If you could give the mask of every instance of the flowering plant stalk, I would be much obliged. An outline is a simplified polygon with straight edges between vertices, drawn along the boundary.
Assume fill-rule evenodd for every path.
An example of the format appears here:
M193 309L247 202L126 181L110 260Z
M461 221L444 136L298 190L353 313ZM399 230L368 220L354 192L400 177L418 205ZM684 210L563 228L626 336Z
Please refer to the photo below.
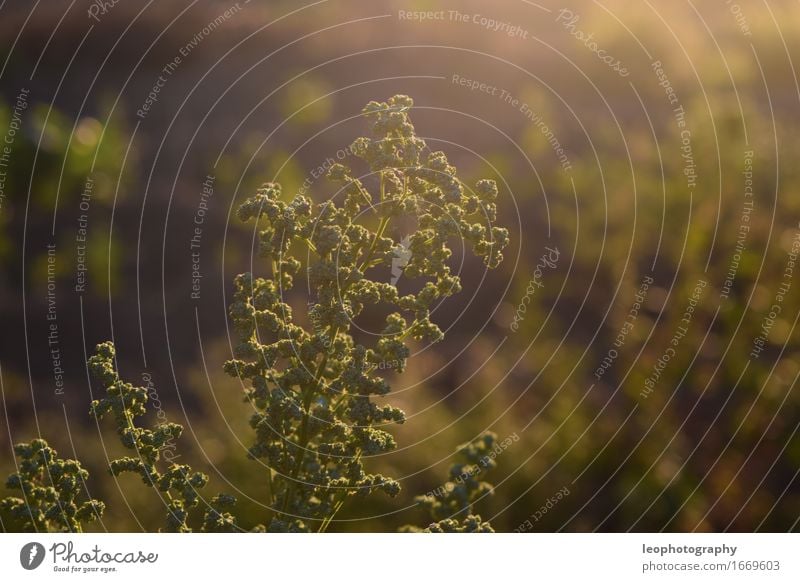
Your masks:
M379 491L394 497L401 489L395 479L366 471L366 458L392 450L396 443L385 427L406 420L403 410L376 402L391 391L383 370L404 371L410 354L409 342L439 342L444 334L430 318L433 306L461 290L460 278L449 267L451 241L459 239L490 268L498 266L508 239L508 230L495 226L497 187L493 180L480 180L473 190L465 188L442 151L429 151L409 120L412 98L398 94L385 102L369 102L362 112L371 125L371 136L357 139L349 149L365 163L374 193L348 166L334 164L327 177L340 188L332 199L319 204L300 194L287 201L278 183L266 183L237 209L240 220L253 222L257 234L258 254L266 266L268 277L245 273L236 277L229 314L239 339L224 370L245 384L245 398L254 409L250 422L256 436L248 455L262 464L269 515L256 530L279 532L326 531L347 500ZM182 426L167 422L152 430L138 427L135 420L145 412L148 391L122 382L113 366L114 346L106 342L90 360L90 368L106 389L106 397L91 404L96 417L113 416L122 443L137 454L111 462L111 473L134 472L162 494L168 510L166 531L189 531L188 518L209 478L185 465L161 466L160 447L181 434ZM209 503L202 522L205 531L235 531L240 528L230 510L236 500L221 494ZM368 307L389 310L377 340L365 344L352 333L354 322ZM401 294L395 285L380 280L381 273L396 272L399 255L405 263L402 274L417 291ZM487 526L471 515L429 530L487 531ZM292 306L294 282L303 273L312 296L303 310ZM391 236L391 224L400 218L414 231L402 241ZM432 514L438 520L447 519L445 507L437 505Z
M246 395L256 409L251 422L257 438L249 453L265 462L270 479L273 515L270 531L325 531L347 497L367 495L378 490L394 497L400 485L390 478L365 472L364 458L394 449L394 438L382 428L389 423L403 423L403 411L374 401L391 391L388 382L375 370L389 368L402 372L409 356L408 340L437 342L444 334L430 318L431 308L439 301L460 291L462 285L446 263L453 253L447 244L456 237L465 240L490 268L498 264L509 238L506 230L495 226L497 187L493 181L481 180L473 193L465 189L443 152L428 152L425 142L417 136L407 114L414 103L409 97L398 95L384 103L370 102L362 112L372 125L372 136L357 139L349 149L366 164L379 186L375 197L347 166L334 164L327 177L341 187L334 199L318 205L302 195L284 203L279 186L270 182L239 208L239 218L258 223L259 254L271 267L271 279L239 275L230 312L239 337L234 359L226 365L227 372L251 383ZM367 305L381 305L391 310L377 341L370 345L358 342L350 332L353 322ZM314 296L308 315L312 326L299 325L285 297L303 266ZM418 292L401 295L395 286L370 276L377 268L390 269L399 251L405 256L404 277L421 280ZM401 216L417 221L406 248L388 235L390 222ZM378 222L374 230L368 226L370 217ZM296 257L305 255L305 265Z
M9 519L10 523L2 524L6 531L45 532L81 532L84 524L100 518L105 508L105 504L92 498L82 501L89 473L74 459L59 459L57 452L44 439L35 439L30 442L13 445L17 460L17 471L9 476L6 482L6 488L20 491L21 497L9 496L0 501L0 509Z
M491 525L474 512L474 506L480 499L493 494L493 486L484 480L485 474L496 467L493 449L497 440L495 434L487 431L474 440L459 447L456 454L457 462L451 465L449 472L450 479L443 485L431 492L416 498L420 506L426 509L433 521L426 528L418 528L414 526L405 526L401 531L414 532L437 533L449 532L470 533L493 532Z

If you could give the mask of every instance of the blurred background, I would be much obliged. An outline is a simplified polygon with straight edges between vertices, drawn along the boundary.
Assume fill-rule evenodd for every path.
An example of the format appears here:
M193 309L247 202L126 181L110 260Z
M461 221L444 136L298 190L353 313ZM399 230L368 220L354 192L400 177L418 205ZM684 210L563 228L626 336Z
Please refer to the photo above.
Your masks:
M377 495L347 505L332 531L390 531L428 519L413 500L444 481L455 447L486 430L519 438L496 459L495 493L476 509L500 531L513 531L529 520L534 531L797 531L800 514L800 415L797 380L800 369L800 266L795 262L800 244L800 86L795 65L800 59L800 4L790 0L678 2L378 1L126 1L7 0L0 4L0 345L0 468L4 476L15 470L10 444L40 436L90 469L89 491L109 505L98 532L157 529L164 507L136 477L108 477L106 460L121 451L112 427L90 420L87 408L100 387L89 380L85 362L99 341L115 340L122 377L138 385L150 382L159 402L150 412L186 426L176 453L212 477L207 491L236 493L244 526L263 521L264 482L258 466L245 458L252 436L240 385L221 371L231 349L226 311L234 275L251 269L252 230L237 222L234 209L264 181L279 181L288 197L302 190L319 202L335 192L318 170L329 158L353 162L345 148L368 129L358 114L365 103L401 93L414 97L413 122L432 150L444 150L467 184L488 176L500 184L499 222L510 229L512 243L499 270L486 272L478 261L458 261L465 290L434 314L448 337L434 347L418 346L404 375L388 373L394 390L385 400L407 411L410 420L395 429L398 451L369 460L369 468L400 479L404 491L394 500ZM307 291L299 286L292 300L303 306Z

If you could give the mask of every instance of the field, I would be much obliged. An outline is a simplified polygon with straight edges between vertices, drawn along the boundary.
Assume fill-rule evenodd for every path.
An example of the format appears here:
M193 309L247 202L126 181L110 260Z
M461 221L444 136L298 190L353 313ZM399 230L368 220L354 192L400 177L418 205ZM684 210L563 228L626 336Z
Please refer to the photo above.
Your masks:
M78 498L102 500L106 510L83 525L86 531L143 531L228 528L235 515L235 529L383 532L476 514L496 531L797 531L800 527L800 331L800 131L800 3L793 1L553 2L402 1L94 3L80 8L61 0L38 4L9 0L0 5L0 391L0 475L18 472L13 445L43 438L64 458L78 459L88 474ZM105 398L109 367L140 390L142 413L117 416L124 427L184 427L157 444L159 476L186 463L172 490L149 486L141 468L110 474L109 461L142 453L115 430L114 421L89 414L91 403ZM3 531L32 528L5 504L0 510ZM116 352L104 360L88 364L98 344L111 340ZM346 394L392 409L357 412ZM175 518L178 496L191 512ZM34 528L75 528L41 520ZM347 210L332 218L327 200ZM409 319L392 328L395 310Z

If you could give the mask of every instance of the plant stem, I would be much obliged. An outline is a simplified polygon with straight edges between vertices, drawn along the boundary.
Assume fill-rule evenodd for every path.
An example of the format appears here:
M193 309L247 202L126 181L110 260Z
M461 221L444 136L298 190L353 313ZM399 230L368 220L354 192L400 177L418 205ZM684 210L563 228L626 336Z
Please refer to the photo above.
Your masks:
M285 514L288 510L296 489L297 480L304 457L305 451L309 443L308 426L310 411L310 407L314 397L329 357L329 351L326 351L317 368L314 375L314 381L312 385L304 396L303 403L304 415L301 423L298 441L298 449L295 455L291 476L286 495L283 500L282 511ZM331 333L331 347L339 334L339 327L333 327Z
M329 357L330 352L326 350L314 374L314 381L303 398L303 407L304 413L299 432L296 452L289 483L282 505L281 513L285 515L290 508L297 488L297 482L306 451L310 438L308 431L310 408ZM378 228L362 263L357 269L362 275L368 266L379 240L385 232L391 219L391 214L381 218ZM341 507L346 497L346 491L337 502L333 512L321 525L322 532L327 526ZM380 173L380 201L383 202L385 198L385 181L384 172ZM330 335L331 347L339 334L339 327L333 327ZM400 200L404 199L408 192L406 175L403 179L403 193ZM343 285L339 295L343 298L352 281ZM354 458L358 461L361 457L361 451ZM343 393L337 406L344 399Z
M273 502L273 490L272 473L272 469L267 465L267 486L268 492L267 490L268 505L271 506Z
M324 533L330 525L337 514L343 506L347 496L347 490L343 489L338 495L338 498L331 514L325 518L319 528L318 533ZM355 463L356 462L360 461L362 452L360 450L354 458Z

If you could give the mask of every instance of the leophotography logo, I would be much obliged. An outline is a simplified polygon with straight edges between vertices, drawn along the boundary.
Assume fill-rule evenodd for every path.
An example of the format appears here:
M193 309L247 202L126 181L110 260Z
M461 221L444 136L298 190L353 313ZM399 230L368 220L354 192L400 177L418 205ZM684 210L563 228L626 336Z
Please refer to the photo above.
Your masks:
M33 570L40 566L45 558L46 552L44 546L37 542L29 542L23 546L20 552L20 562L23 568L27 570Z

